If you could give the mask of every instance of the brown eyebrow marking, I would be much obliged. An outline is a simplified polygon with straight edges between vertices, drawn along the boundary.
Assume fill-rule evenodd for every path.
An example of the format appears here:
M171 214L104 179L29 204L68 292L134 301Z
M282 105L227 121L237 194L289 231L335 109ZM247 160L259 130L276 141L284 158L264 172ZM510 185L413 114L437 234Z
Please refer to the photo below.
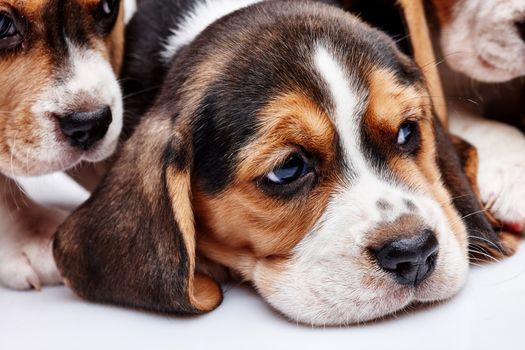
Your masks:
M259 114L259 130L254 138L236 157L238 161L234 179L222 193L214 195L207 194L197 188L194 192L194 207L197 223L201 232L199 245L206 255L227 266L233 267L239 271L247 270L238 257L243 256L242 260L250 261L286 257L311 229L324 212L332 194L339 183L340 169L334 145L336 138L336 131L329 118L319 105L303 93L294 91L280 94L271 99ZM253 179L265 174L288 152L298 146L318 155L319 161L316 167L320 181L304 196L285 201L277 200L258 189Z

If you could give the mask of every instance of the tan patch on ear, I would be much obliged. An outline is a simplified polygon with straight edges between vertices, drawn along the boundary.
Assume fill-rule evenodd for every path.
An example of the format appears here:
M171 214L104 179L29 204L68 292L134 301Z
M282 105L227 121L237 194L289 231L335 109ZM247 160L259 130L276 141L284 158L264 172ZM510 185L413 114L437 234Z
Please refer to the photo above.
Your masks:
M208 277L195 272L196 256L196 241L194 218L191 200L191 187L189 171L176 171L172 168L168 168L166 172L166 179L169 195L172 202L173 214L181 232L186 247L188 270L188 297L191 305L200 311L207 312L216 308L220 303L222 299L222 293L220 288L215 281Z
M479 189L477 184L478 162L478 156L476 148L469 143L462 139L456 136L451 135L451 139L454 146L461 160L463 169L470 183L473 192L477 195L478 199L480 199Z
M423 0L398 0L404 10L406 25L407 25L414 52L414 59L421 69L423 73L437 116L443 125L448 125L447 118L448 114L441 81L437 67L435 56L432 45L431 38L423 4ZM449 0L443 1L448 2Z
M302 93L292 92L276 96L260 113L260 130L256 138L239 153L235 178L226 190L216 195L207 195L197 188L194 199L194 205L198 226L200 250L208 257L241 272L245 278L250 276L256 261L288 257L290 252L305 236L323 213L336 184L339 172L335 150L336 136L335 131L328 117L319 106ZM275 166L283 162L292 153L301 147L321 161L316 165L317 173L322 180L305 194L301 194L286 200L270 196L257 186L257 180L269 173Z

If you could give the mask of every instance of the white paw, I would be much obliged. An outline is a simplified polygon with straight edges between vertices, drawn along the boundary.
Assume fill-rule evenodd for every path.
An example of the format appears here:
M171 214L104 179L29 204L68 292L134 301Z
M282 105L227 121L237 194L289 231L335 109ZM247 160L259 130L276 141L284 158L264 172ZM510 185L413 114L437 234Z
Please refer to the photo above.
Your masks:
M482 200L490 211L511 230L521 232L525 227L525 148L518 154L502 154L501 157L497 157L486 159L480 159L480 163L478 175L478 183Z
M0 284L10 288L23 290L32 288L39 289L44 285L59 284L61 279L52 255L52 236L58 226L65 218L65 213L54 210L46 210L35 217L20 218L9 227L2 227L5 231L0 233Z
M520 232L525 229L525 136L517 128L501 123L484 119L463 112L451 114L450 125L452 131L472 144L477 148L479 157L478 182L481 198L486 207L511 231Z

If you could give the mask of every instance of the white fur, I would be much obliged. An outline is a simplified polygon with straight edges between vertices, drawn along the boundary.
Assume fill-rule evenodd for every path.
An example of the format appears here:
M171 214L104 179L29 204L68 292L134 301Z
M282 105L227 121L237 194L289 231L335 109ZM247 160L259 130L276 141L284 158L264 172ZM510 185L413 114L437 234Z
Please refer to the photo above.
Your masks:
M32 109L32 113L39 118L40 125L39 144L38 152L27 156L33 158L40 164L39 169L40 173L66 169L71 167L84 160L93 162L102 160L110 156L115 150L122 127L123 121L123 108L121 91L115 75L109 62L98 52L79 48L69 43L69 74L64 82L52 85L38 97ZM72 147L64 140L57 125L56 117L61 117L75 111L79 104L85 109L96 110L105 106L110 106L113 120L104 138L86 153Z
M478 183L482 201L489 207L496 217L506 223L525 224L525 137L517 128L501 123L480 118L463 110L459 111L455 111L450 114L450 127L452 132L464 138L477 148L479 158Z
M52 255L52 244L51 239L58 226L66 218L66 213L55 209L51 209L40 206L27 197L13 180L0 175L0 210L4 215L0 221L0 284L11 288L18 289L40 288L43 284L59 284L61 280Z
M271 304L293 320L316 325L348 324L373 319L399 310L415 301L434 301L452 297L465 282L468 266L466 251L454 236L443 210L436 201L415 191L402 188L387 179L383 178L372 169L360 149L361 138L359 125L367 94L354 88L350 74L342 67L333 53L325 47L319 45L314 54L314 66L318 70L327 86L333 102L331 117L339 135L347 162L352 168L341 188L333 195L324 214L317 224L293 251L293 259L274 281L268 282L270 272L265 264L257 264L253 278L258 288ZM416 205L419 218L428 227L433 229L439 242L439 255L434 273L417 288L400 285L374 263L369 263L367 252L371 234L376 227L393 221L411 212L406 204L407 199ZM378 199L387 199L392 208L387 214L377 208Z
M136 0L125 0L124 3L124 19L125 23L128 23L131 19L135 13L137 9L137 4Z
M172 30L172 35L168 38L164 50L161 55L166 61L170 60L180 48L190 43L203 31L210 25L221 18L240 9L262 1L263 0L201 0L196 2L192 10L186 14L176 29Z
M316 50L314 57L315 66L324 79L331 93L335 108L333 121L340 135L343 148L356 172L362 173L367 171L366 162L362 153L359 149L359 126L360 112L365 102L363 94L359 94L356 89L352 87L351 78L338 64L332 54L324 46L319 46Z
M458 0L454 7L452 17L448 24L443 25L441 37L441 43L444 53L444 57L452 68L480 81L493 82L503 82L525 74L525 43L519 35L515 23L525 20L525 1L509 0L488 1L484 0Z

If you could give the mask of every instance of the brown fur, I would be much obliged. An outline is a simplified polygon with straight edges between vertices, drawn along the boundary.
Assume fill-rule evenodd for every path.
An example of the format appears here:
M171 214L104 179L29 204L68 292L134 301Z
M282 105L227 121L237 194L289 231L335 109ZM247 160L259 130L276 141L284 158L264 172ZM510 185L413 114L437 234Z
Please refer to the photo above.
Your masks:
M195 272L195 231L191 206L190 164L184 161L179 165L168 165L160 168L154 165L165 162L165 151L177 145L170 146L173 133L170 122L163 117L164 113L156 111L129 142L106 178L112 183L101 186L91 199L80 208L78 212L90 211L82 214L78 220L72 219L60 229L67 230L80 224L87 230L73 239L57 237L54 244L55 258L59 266L69 266L62 274L69 286L79 292L81 296L99 301L109 301L149 309L153 307L158 311L197 313L210 311L222 301L222 292L216 283L208 277ZM94 266L102 262L108 274L96 275L83 274L84 264L93 257L97 257L92 266L96 270L102 266ZM87 208L91 203L107 215L104 219ZM126 169L130 163L137 164L133 171L125 170L127 176L115 175ZM106 249L116 244L126 248L116 255L112 249ZM106 230L109 223L105 218L112 218L118 224L110 230ZM132 180L141 179L130 193L127 188ZM115 203L124 203L124 197L131 200L128 206L116 207ZM123 213L130 215L129 220L121 221L118 217ZM80 248L90 244L90 251L87 256ZM111 277L123 278L125 286ZM148 148L149 152L144 154L139 150ZM83 241L80 245L71 243L77 240ZM121 265L121 261L130 261L126 266ZM92 220L93 216L98 216L100 220ZM80 223L87 219L86 226ZM143 228L137 231L130 227ZM98 233L93 236L87 232ZM96 193L105 193L102 197Z
M499 256L510 254L514 250L512 246L500 245L499 240L491 228L490 217L486 215L480 202L475 177L477 170L477 152L458 138L453 138L454 142L446 140L441 124L432 117L431 101L425 88L413 86L408 87L397 84L389 72L378 71L371 74L371 103L366 116L371 134L377 144L392 142L400 125L407 120L416 121L420 129L422 142L420 151L415 163L406 157L394 156L389 161L391 167L404 182L435 198L441 204L458 239L462 241L463 247L468 244L462 232L461 218L457 211L464 217L472 246ZM443 179L449 194L445 191L442 185Z
M324 86L307 85L312 91L302 91L299 83L316 79L308 75L315 68L294 57L299 50L286 51L295 45L274 46L283 43L279 30L285 28L289 17L282 18L277 22L271 17L272 29L263 40L256 29L267 28L265 11L246 13L241 11L219 24L176 55L156 103L126 143L115 164L101 186L88 202L81 206L58 231L54 251L58 266L75 291L89 300L116 303L158 311L197 313L210 310L220 304L221 294L215 281L198 274L197 261L211 261L233 269L250 281L255 273L266 273L270 280L272 272L285 268L292 251L318 220L326 208L332 194L345 184L341 178L343 167L336 130L328 115ZM455 154L452 145L441 140L447 136L434 114L431 99L423 81L403 80L403 71L385 64L381 70L363 58L351 63L363 65L355 71L366 72L369 104L362 127L372 138L371 143L386 151L388 165L406 186L419 189L441 205L461 245L465 248L467 236L460 215L471 214L470 209L481 209L472 196L466 199L468 206L458 206L450 197L470 190L457 157L439 165L439 155ZM266 194L258 181L300 148L315 155L316 184L285 200ZM424 143L416 159L409 160L391 152L399 126L408 118L419 123ZM300 2L290 10L301 29L315 31L333 22L327 7L321 15L313 3ZM222 164L229 161L232 166L219 175L225 183L215 188L205 182ZM258 65L257 83L253 83L254 62L246 59L252 51L268 53ZM252 115L248 113L243 93L263 100ZM292 2L266 2L267 11L284 7ZM246 141L225 141L232 133L247 134ZM351 28L352 23L343 13L337 20ZM407 219L400 229L416 228L417 224ZM339 27L337 32L342 42L349 37ZM244 122L235 131L225 128L240 121ZM280 85L271 80L278 72L282 81ZM223 114L234 103L238 110ZM256 264L265 266L264 272L254 270ZM264 82L274 89L260 89ZM398 66L410 63L406 56ZM211 169L202 165L206 161L214 165ZM200 149L205 160L195 157ZM447 171L453 178L440 178ZM290 43L303 38L288 37ZM246 25L246 21L255 21L254 26ZM272 288L270 281L261 288ZM216 148L222 152L211 157ZM285 80L286 73L295 79ZM253 35L262 40L255 43ZM215 71L210 77L204 73ZM198 173L204 166L206 173Z
M394 221L378 227L374 232L370 232L369 236L373 238L369 242L370 249L376 249L388 242L400 238L407 238L416 236L422 232L425 228L424 224L419 216L415 215L403 215ZM372 260L371 265L375 264Z
M229 188L217 196L211 197L197 190L194 199L194 206L201 235L200 240L203 253L228 266L239 266L245 263L236 261L239 254L251 256L249 260L262 259L273 259L287 256L292 248L300 241L324 211L330 195L337 185L339 170L336 163L335 142L335 131L328 117L320 106L299 92L291 92L274 98L260 113L260 122L262 129L256 139L241 151L235 178ZM325 161L317 166L322 183L309 194L291 202L272 199L259 190L255 180L270 172L276 165L283 162L299 145L317 155Z
M0 53L0 84L3 88L3 92L0 96L0 149L0 170L6 174L14 173L18 175L31 175L35 173L45 164L32 156L37 152L40 146L45 140L39 124L39 116L34 115L32 111L33 104L46 87L53 83L53 76L55 72L52 54L44 41L47 26L44 9L48 2L40 1L0 0L0 11L12 8L25 17L30 24L30 32L24 42L22 48L6 53ZM122 64L124 40L123 5L122 1L119 18L111 33L104 41L100 41L92 35L90 39L95 49L110 61L117 75ZM76 0L89 11L99 4L100 0ZM79 101L78 108L86 108L86 101ZM51 119L56 118L52 114L44 117ZM88 20L81 16L79 20Z

